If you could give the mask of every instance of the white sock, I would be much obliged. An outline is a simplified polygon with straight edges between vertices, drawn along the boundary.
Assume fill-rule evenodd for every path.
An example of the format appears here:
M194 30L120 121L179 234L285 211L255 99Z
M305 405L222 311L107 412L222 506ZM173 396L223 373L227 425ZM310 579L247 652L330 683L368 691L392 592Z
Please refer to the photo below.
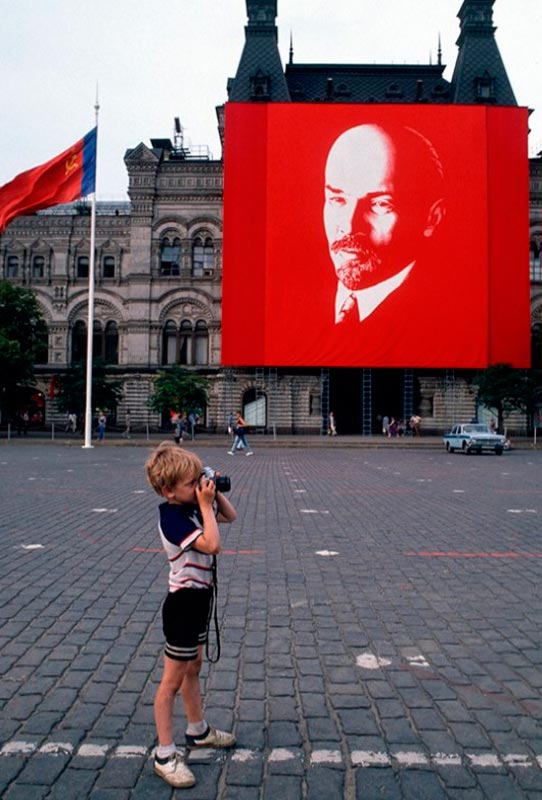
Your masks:
M206 721L202 719L202 721L194 723L189 723L187 727L186 733L191 736L202 736L207 730L208 726Z
M176 746L174 742L172 744L164 746L159 745L156 749L156 756L160 759L166 759L172 756L176 751Z

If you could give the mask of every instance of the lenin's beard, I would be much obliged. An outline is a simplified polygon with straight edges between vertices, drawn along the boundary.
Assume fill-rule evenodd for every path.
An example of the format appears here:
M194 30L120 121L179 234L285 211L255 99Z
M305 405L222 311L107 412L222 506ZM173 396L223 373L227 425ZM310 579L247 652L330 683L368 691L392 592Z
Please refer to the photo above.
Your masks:
M335 269L337 277L349 291L356 291L364 288L374 282L371 278L373 274L378 272L382 265L382 260L373 249L367 246L367 237L359 234L349 234L332 243L330 247L331 254L335 257Z

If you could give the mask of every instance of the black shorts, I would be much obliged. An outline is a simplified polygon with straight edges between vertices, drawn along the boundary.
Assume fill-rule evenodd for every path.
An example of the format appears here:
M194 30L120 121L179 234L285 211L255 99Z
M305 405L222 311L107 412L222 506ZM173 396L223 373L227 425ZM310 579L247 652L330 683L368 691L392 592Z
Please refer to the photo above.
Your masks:
M213 589L201 589L187 588L171 592L167 595L162 608L163 631L166 639L165 654L170 658L181 661L189 661L197 659L199 646L205 644L207 640L208 621L212 605Z

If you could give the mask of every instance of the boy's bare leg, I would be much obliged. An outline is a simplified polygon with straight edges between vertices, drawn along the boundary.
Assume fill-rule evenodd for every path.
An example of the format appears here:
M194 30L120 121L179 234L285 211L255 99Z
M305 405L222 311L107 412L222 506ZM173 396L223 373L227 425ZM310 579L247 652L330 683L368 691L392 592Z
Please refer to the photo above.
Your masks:
M188 724L204 721L203 713L199 675L201 670L203 654L203 646L198 646L198 659L186 663L186 670L181 684L180 691Z
M202 649L200 646L197 660L188 662L177 661L164 655L164 668L162 678L155 697L154 706L154 713L159 743L162 747L173 743L173 713L176 694L180 691L188 722L200 722L203 718L199 678L202 655Z

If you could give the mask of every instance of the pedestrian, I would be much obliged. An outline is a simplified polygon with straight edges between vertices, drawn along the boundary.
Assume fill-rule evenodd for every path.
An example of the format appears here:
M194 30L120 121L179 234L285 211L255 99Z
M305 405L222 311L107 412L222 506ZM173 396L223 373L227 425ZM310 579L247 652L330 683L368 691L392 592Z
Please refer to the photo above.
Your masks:
M124 438L131 439L131 413L129 409L125 412L125 428L122 435Z
M181 696L187 721L185 740L188 749L232 747L236 742L234 734L210 727L204 717L199 676L208 635L208 622L211 616L215 589L216 556L220 550L220 536L218 523L232 523L236 518L235 509L226 497L216 490L214 482L202 476L203 466L197 455L164 441L154 452L146 464L147 477L152 487L165 501L159 507L159 530L161 542L169 561L169 590L162 608L163 631L166 639L162 677L154 700L154 713L158 742L154 757L154 771L168 784L177 788L187 788L195 784L195 777L185 762L173 739L173 712L176 695Z
M106 422L106 417L104 411L98 410L98 425L97 429L98 435L98 441L103 442L105 434Z
M410 419L410 423L412 430L413 436L420 436L420 428L421 418L418 414L413 414Z
M229 435L234 436L234 432L235 416L233 412L233 411L229 414L227 426L227 431Z
M68 426L67 430L68 430L73 433L75 433L77 429L77 418L76 413L72 412L68 414Z
M489 430L491 433L495 433L496 431L496 422L494 418L491 418L488 425L489 429Z
M195 438L195 432L197 423L199 416L193 410L188 417L188 421L190 426L191 438L193 441Z
M337 435L337 431L336 426L334 412L330 410L329 416L329 420L328 435L334 436Z
M390 422L389 416L385 415L382 420L382 431L383 435L388 436L389 432L389 428Z
M231 449L227 453L234 456L236 449L247 448L246 456L253 455L253 451L250 447L246 439L245 432L247 426L246 422L242 416L240 411L236 411L234 426L235 436Z
M22 426L23 434L25 437L28 433L28 429L30 418L30 417L27 411L25 410L22 415Z

